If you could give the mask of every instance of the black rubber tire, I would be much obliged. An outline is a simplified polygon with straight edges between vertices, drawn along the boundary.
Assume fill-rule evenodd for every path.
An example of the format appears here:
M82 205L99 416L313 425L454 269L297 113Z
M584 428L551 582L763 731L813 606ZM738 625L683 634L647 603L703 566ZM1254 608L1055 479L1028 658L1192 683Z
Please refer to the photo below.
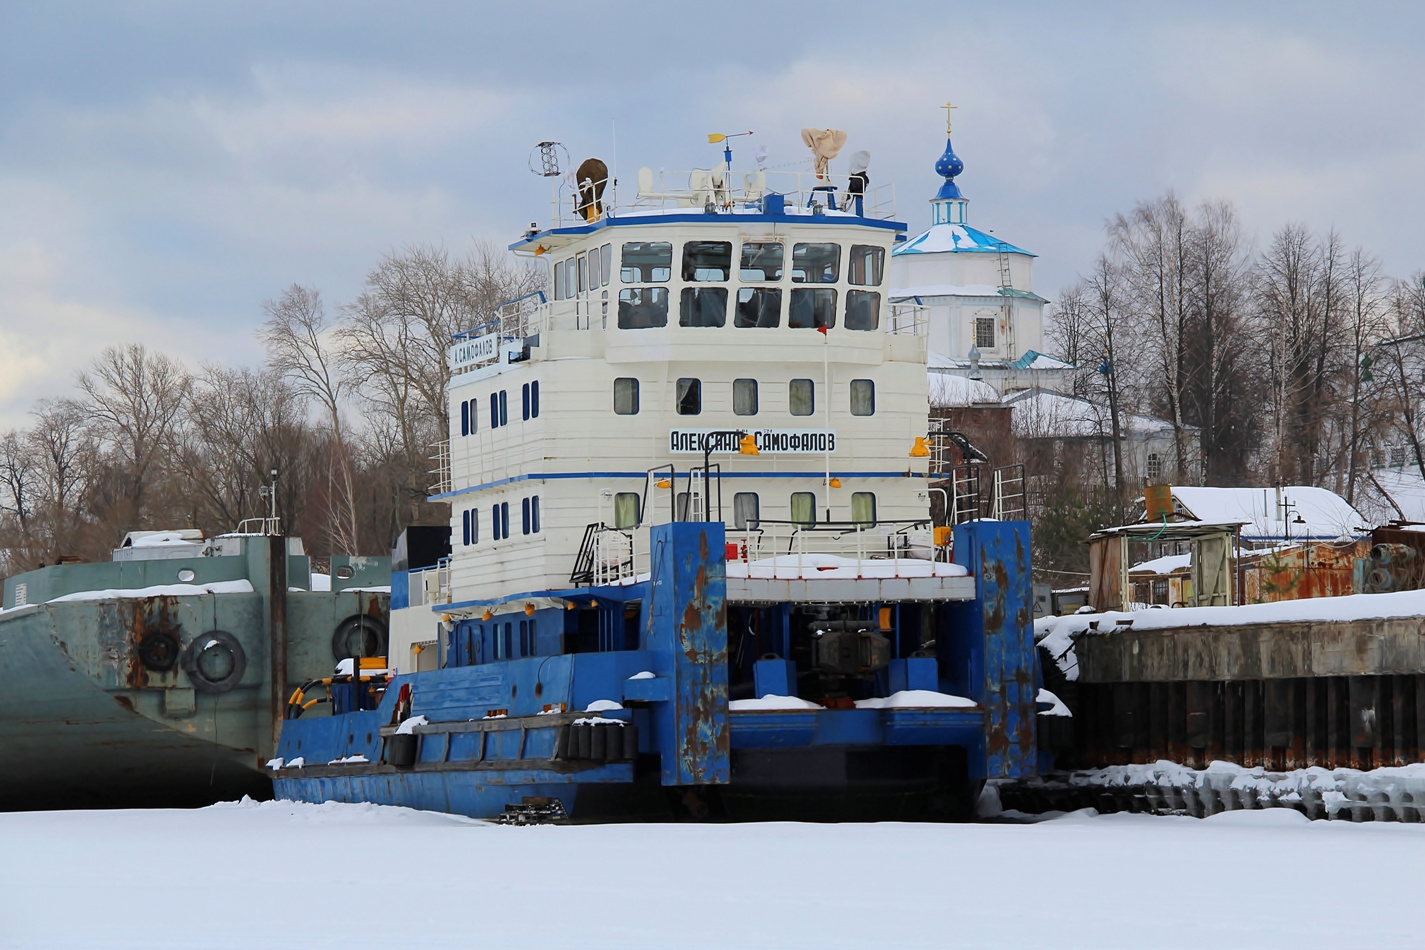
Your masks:
M182 654L181 666L194 688L199 691L214 694L226 692L238 685L244 674L247 660L243 649L237 638L225 631L215 630L195 636L189 643ZM220 680L209 679L202 671L199 664L199 658L207 649L225 648L232 658L232 670Z
M344 620L333 633L332 644L333 657L338 661L352 657L350 646L351 639L360 635L361 649L361 656L385 656L388 643L388 631L386 625L377 618L366 615L355 615Z
M166 672L172 670L178 663L183 649L177 638L173 634L163 631L153 631L142 637L137 646L137 654L144 667L155 672Z

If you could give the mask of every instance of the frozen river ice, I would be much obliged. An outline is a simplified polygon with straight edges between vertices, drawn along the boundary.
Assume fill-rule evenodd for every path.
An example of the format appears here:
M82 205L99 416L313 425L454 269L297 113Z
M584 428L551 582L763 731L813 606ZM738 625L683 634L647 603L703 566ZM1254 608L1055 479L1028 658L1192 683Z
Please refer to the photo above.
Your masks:
M196 810L0 813L0 946L7 950L84 947L261 948L796 948L1093 947L1208 948L1238 946L1420 947L1425 944L1425 921L1416 902L1425 872L1425 825L1309 822L1289 809L1227 813L1207 820L1079 813L1033 824L675 824L513 828L390 807L243 802Z

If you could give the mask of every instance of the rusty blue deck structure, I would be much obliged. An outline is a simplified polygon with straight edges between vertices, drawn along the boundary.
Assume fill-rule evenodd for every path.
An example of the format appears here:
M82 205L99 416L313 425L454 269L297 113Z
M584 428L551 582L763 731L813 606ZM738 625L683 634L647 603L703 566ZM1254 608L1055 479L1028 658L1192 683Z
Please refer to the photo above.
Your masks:
M724 813L731 817L839 818L937 818L961 814L983 779L1029 777L1036 767L1036 654L1032 638L1028 523L979 521L954 528L954 557L976 581L974 600L842 605L837 613L815 603L728 604L724 528L715 522L676 522L652 527L652 576L636 584L546 592L566 609L539 609L540 655L492 660L459 623L447 634L444 668L395 676L374 709L287 720L273 774L277 796L294 800L386 803L492 818L529 802L552 803L572 818ZM830 691L808 661L809 629L850 629L852 615L874 618L892 656L869 673L847 678ZM872 700L911 689L973 699L974 705L855 705L856 692ZM812 695L800 708L763 708L731 700Z

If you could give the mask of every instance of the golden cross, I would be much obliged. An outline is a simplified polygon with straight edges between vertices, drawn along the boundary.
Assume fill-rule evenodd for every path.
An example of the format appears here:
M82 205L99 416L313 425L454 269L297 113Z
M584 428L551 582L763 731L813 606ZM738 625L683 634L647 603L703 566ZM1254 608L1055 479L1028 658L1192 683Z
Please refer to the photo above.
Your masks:
M947 135L950 134L951 128L951 110L958 107L947 101L947 103L940 107L947 111Z

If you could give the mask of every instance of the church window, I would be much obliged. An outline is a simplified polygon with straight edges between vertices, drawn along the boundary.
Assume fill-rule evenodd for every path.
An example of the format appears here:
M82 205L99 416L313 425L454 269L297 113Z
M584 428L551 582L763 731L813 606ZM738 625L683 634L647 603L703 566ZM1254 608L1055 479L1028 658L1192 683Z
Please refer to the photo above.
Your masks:
M782 291L778 288L742 287L738 291L735 326L740 328L751 327L776 327L780 325Z
M815 412L814 383L811 379L792 379L789 384L789 410L791 415L798 416L810 416Z
M699 415L701 411L701 380L696 378L680 378L676 381L675 400L675 407L678 415Z
M807 328L834 327L837 291L833 289L793 289L791 293L788 326L792 328Z
M725 326L728 292L726 287L684 287L681 292L679 325L685 327L720 327Z
M878 329L881 303L881 294L878 292L851 290L847 292L846 303L845 328L851 330L872 331Z
M840 245L831 243L799 243L794 245L792 264L792 279L794 283L836 283L839 277Z
M627 415L637 414L639 410L639 381L635 378L615 378L614 383L614 410L616 414Z
M884 248L878 246L852 245L848 265L848 282L854 285L865 286L879 286L882 280L884 257Z
M755 379L745 378L733 380L733 410L736 415L747 416L757 415L758 410L758 384Z
M1149 453L1147 457L1146 474L1149 479L1157 479L1161 477L1162 473L1162 462L1159 453Z
M975 347L980 348L993 348L995 344L995 318L989 317L980 317L975 319Z
M659 283L668 281L671 276L671 242L628 242L623 245L621 279L624 284Z
M783 273L784 245L780 243L744 243L741 248L740 279L745 282L773 282L780 281Z
M636 329L666 327L669 305L669 297L667 287L643 287L641 288L623 288L619 293L618 316L618 325L620 329Z
M732 257L732 246L730 242L714 241L690 241L685 243L683 252L682 277L683 281L725 281L729 279Z
M865 379L853 379L850 385L850 411L853 416L869 416L875 413L875 388L873 380Z

